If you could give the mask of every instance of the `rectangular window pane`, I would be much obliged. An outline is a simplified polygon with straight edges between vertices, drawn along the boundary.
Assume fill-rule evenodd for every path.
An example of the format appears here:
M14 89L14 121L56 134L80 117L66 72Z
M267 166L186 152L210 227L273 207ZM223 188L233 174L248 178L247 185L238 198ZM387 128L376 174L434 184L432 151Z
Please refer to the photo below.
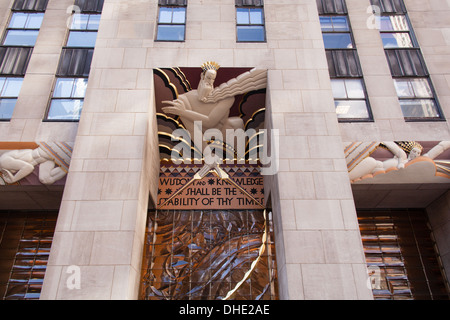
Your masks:
M18 97L22 85L23 79L21 78L6 78L1 95L3 97Z
M89 14L89 19L87 27L88 30L98 30L100 22L101 16L102 15L96 14L91 14L90 16Z
M237 24L250 24L250 20L249 9L245 8L238 8L236 9L237 17Z
M407 118L438 118L440 117L435 101L431 99L418 99L416 100L400 100L400 103L404 117Z
M43 13L30 13L29 12L28 17L25 27L27 29L39 29L41 26L44 15Z
M72 23L70 29L75 30L86 30L89 20L89 15L87 14L76 14L74 15L73 16Z
M54 97L71 97L72 91L73 91L74 79L70 78L58 78L56 82L54 91L53 96Z
M72 92L71 97L80 98L84 98L87 86L88 79L84 78L80 78L78 79L74 79L74 83Z
M413 98L414 96L414 92L410 84L410 81L408 80L394 79L395 89L396 87L397 96L401 98Z
M407 21L405 16L402 16L397 15L393 16L381 16L380 19L380 30L383 31L408 31L409 29Z
M408 33L381 33L381 37L383 44L384 48L406 48L413 47L413 44L411 39Z
M348 22L346 17L333 17L332 19L333 27L334 31L349 31L349 27Z
M160 7L159 14L159 23L172 23L172 8L168 7Z
M17 101L17 99L0 99L0 119L11 119L15 105Z
M424 98L432 98L433 94L429 84L428 80L424 79L412 79L411 82L412 87L414 91L415 96L417 97Z
M344 81L345 80L331 80L331 83L333 95L334 98L337 99L341 98L342 99L346 99L347 97Z
M185 22L185 17L186 9L183 7L179 8L173 8L172 24L173 23L177 23L184 24Z
M183 25L159 25L158 27L157 40L178 41L183 41L184 39L185 30L185 26Z
M51 103L47 119L54 120L79 120L83 104L83 100L79 99L54 99Z
M22 29L25 28L26 22L29 14L18 12L12 15L8 28L18 28Z
M331 17L327 16L321 16L320 19L321 30L324 31L333 31L333 27Z
M349 100L345 101L335 101L336 113L339 119L368 119L369 117L367 105L365 100Z
M3 44L9 46L15 46L13 45L22 46L34 46L35 43L38 35L39 30L9 30Z
M263 13L262 9L257 8L253 9L254 8L250 9L250 24L263 24Z
M357 79L353 80L345 80L345 83L347 91L348 98L353 99L364 99L365 97L364 91L361 80Z
M329 34L325 33L324 35L323 33L323 38L326 50L327 49L349 48L353 48L351 37L349 33L335 33Z
M264 26L238 26L237 29L237 35L238 41L249 42L261 42L265 40L264 30Z
M68 40L67 42L67 46L72 47L95 47L96 38L97 36L97 32L91 32L75 31L71 31L69 34Z

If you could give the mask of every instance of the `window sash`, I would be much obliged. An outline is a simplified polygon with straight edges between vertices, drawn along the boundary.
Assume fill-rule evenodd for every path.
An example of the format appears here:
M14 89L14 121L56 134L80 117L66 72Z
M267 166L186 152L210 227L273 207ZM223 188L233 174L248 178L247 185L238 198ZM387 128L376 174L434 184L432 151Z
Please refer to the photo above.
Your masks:
M439 108L435 99L425 99L422 98L418 99L398 99L405 119L410 120L436 119L441 119L441 116Z
M13 117L12 116L17 100L17 98L0 98L0 120L9 120Z
M181 6L159 6L158 26L156 38L157 41L184 41L186 28L185 29L186 21L186 8Z

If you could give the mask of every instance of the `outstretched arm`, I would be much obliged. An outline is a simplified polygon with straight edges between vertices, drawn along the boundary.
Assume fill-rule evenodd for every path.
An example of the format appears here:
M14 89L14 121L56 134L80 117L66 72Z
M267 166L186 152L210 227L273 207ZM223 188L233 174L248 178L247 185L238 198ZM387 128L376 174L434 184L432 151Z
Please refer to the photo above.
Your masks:
M405 164L408 160L406 152L405 152L394 142L390 141L386 141L382 143L398 158L398 163L397 168L404 168Z
M423 156L428 157L434 159L445 151L449 148L450 148L450 141L441 141L439 144L434 147Z
M234 98L229 98L219 101L216 105L208 115L201 114L195 111L191 110L188 99L180 96L180 98L176 100L172 101L163 101L163 103L171 105L171 107L166 107L162 108L165 113L170 113L184 117L193 122L196 121L201 121L203 125L208 128L212 128L216 127L219 122L228 116L229 111L234 102Z

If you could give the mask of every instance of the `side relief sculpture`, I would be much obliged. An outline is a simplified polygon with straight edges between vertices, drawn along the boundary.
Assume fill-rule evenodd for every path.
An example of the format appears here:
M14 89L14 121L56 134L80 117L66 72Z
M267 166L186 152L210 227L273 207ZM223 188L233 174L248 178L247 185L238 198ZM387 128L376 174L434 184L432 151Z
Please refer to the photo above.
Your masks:
M376 175L382 173L388 173L393 170L403 170L411 161L415 160L416 162L433 160L445 151L450 148L450 141L442 141L429 150L428 152L422 155L423 151L423 147L419 143L412 141L400 141L396 142L390 141L382 142L352 143L345 145L345 151L350 180L354 181L368 175ZM385 148L391 152L393 157L383 161L378 160L370 156L375 150L380 147Z
M0 169L1 177L7 184L11 184L17 182L31 174L34 171L36 166L39 166L39 181L43 184L50 185L61 179L67 174L73 146L69 143L58 142L48 143L40 142L37 149L22 149L7 151L0 156Z

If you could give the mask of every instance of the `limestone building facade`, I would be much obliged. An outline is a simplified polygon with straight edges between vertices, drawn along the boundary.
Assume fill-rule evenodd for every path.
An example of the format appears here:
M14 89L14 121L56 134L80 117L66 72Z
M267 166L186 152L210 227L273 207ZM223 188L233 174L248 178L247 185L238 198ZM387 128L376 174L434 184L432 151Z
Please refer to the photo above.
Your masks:
M149 285L157 291L143 296L143 265L147 260L149 220L158 210L161 171L163 167L162 129L184 121L161 111L161 101L181 96L179 82L168 96L175 79L183 79L195 89L205 61L218 62L216 86L254 68L266 71L264 89L241 99L231 110L242 117L248 100L252 117L243 121L267 132L272 170L260 176L264 183L257 188L272 227L271 248L276 267L271 271L270 298L290 300L379 299L448 299L448 278L450 274L450 156L446 142L450 140L450 2L445 0L175 0L0 0L0 158L0 233L0 259L4 260L0 288L3 299L125 299L166 298L178 292L171 286ZM9 235L17 224L33 231L37 224L43 227L29 237ZM31 168L7 166L16 160L33 164ZM24 252L34 244L35 259L31 263ZM412 158L413 142L421 145L419 157ZM239 286L231 280L229 295L234 295ZM259 108L264 108L264 119L256 122ZM412 271L406 267L419 260ZM428 255L435 259L427 265Z

